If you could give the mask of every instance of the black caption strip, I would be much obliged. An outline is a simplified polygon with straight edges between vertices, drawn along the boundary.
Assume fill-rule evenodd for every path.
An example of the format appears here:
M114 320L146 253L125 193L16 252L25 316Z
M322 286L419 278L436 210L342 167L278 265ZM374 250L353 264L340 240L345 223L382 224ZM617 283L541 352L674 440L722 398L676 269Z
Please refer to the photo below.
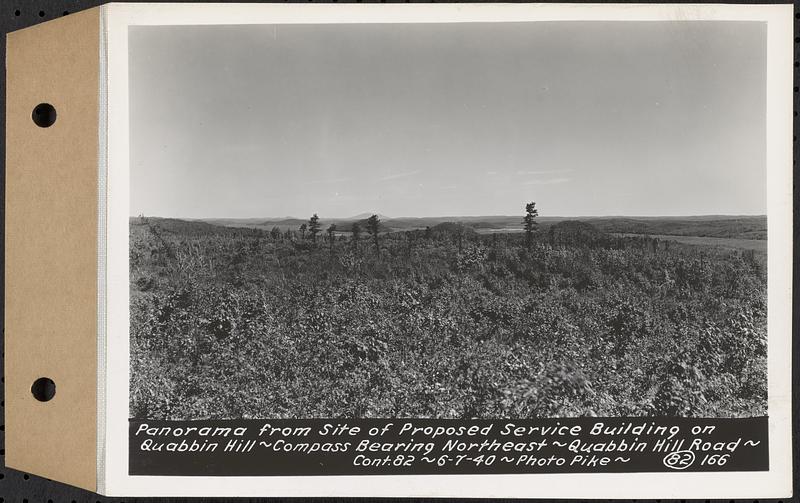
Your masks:
M766 417L735 419L643 418L576 418L521 420L460 420L392 419L336 420L325 419L287 420L164 421L130 420L129 474L135 475L216 476L464 474L662 472L685 471L768 471L768 421Z

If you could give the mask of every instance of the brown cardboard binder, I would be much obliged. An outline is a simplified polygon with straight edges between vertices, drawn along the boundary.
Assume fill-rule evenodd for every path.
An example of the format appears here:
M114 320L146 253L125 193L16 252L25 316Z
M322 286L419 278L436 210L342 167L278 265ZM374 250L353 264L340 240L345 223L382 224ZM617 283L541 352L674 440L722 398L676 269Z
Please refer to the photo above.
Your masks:
M789 5L441 4L168 4L111 3L7 35L5 320L6 464L11 467L111 496L291 496L714 499L785 497L791 494L792 10Z
M94 491L97 486L97 275L99 118L100 102L100 7L8 34L7 41L6 175L5 316L6 465ZM45 403L33 398L31 388L40 377L52 378L57 390L53 398ZM39 127L32 119L33 110L42 102L54 106L57 120L49 127Z

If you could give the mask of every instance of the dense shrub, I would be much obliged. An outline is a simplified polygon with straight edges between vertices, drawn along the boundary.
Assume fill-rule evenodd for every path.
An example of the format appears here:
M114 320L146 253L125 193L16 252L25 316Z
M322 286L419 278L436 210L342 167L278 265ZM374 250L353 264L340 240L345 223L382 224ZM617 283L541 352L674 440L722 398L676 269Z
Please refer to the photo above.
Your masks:
M131 416L154 418L323 417L402 417L480 418L606 415L746 416L766 413L766 282L762 257L746 252L676 244L666 247L645 239L609 237L576 223L538 237L529 249L520 235L489 236L445 226L431 231L381 235L379 254L371 240L353 244L348 237L314 244L291 235L176 221L135 219L131 224Z

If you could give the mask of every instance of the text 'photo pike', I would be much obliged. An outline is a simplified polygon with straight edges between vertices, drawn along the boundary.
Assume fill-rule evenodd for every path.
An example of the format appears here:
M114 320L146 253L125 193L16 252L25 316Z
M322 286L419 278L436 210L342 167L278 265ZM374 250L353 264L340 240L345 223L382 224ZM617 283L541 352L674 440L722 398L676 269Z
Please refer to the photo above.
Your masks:
M732 21L530 22L181 25L131 25L128 32L130 127L130 418L144 420L363 418L510 419L589 417L747 418L767 415L767 24Z

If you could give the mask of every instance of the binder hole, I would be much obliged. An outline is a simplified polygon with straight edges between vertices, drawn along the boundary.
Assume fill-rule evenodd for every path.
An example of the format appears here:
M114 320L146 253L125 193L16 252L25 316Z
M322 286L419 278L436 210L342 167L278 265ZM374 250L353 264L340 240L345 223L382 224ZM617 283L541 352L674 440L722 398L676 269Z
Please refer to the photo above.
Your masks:
M43 17L45 16L45 12L43 11L39 11L39 17Z
M45 402L50 400L54 397L56 390L55 384L51 379L44 377L35 380L31 388L31 391L34 397L39 401Z
M16 11L15 9L14 15L18 17L19 16L21 15L21 12L18 8Z
M56 110L50 103L41 103L35 107L32 114L32 118L35 124L43 128L50 127L56 120Z

